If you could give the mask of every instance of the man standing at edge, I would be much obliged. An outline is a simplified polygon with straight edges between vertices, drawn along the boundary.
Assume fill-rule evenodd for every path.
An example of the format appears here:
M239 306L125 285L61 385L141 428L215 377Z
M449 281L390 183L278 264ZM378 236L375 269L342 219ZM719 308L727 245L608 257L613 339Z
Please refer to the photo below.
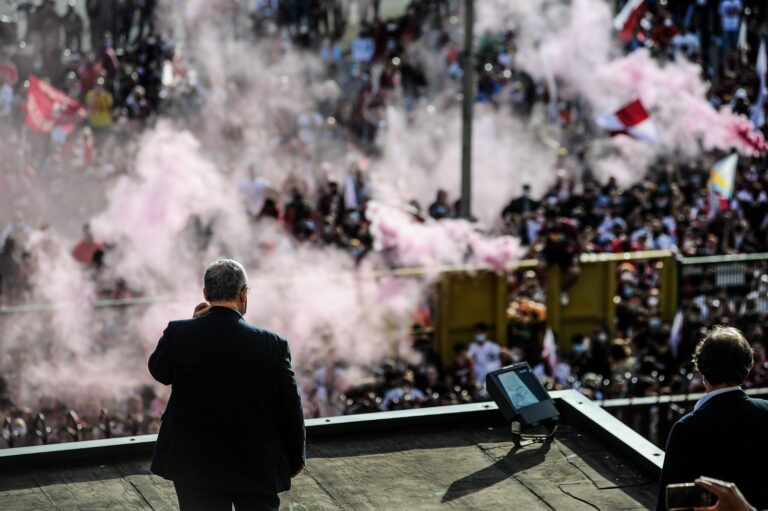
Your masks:
M149 361L149 371L156 380L173 388L162 420L151 468L152 472L174 482L181 511L202 510L230 510L234 503L236 510L279 510L279 493L290 489L290 479L302 472L305 462L305 431L301 403L287 342L275 334L247 323L243 317L247 308L249 288L246 273L242 265L236 261L224 259L212 263L205 271L203 292L206 302L196 307L192 320L170 321Z
M764 464L768 456L768 444L763 440L768 427L768 401L749 397L740 387L753 365L753 350L740 331L732 327L717 326L711 330L697 346L694 357L695 365L703 377L707 394L696 403L693 411L680 419L673 427L669 436L658 494L657 511L666 510L666 489L668 484L724 480L730 489L739 488L745 499L758 509L768 509L768 489ZM733 509L724 505L712 509Z

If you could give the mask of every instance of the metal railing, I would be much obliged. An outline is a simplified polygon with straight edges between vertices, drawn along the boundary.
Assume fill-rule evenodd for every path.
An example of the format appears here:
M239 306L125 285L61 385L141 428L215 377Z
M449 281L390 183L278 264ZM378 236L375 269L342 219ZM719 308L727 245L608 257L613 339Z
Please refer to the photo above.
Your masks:
M678 419L693 409L696 402L706 394L703 393L612 399L595 402L597 404L658 446L664 447L671 428ZM753 397L768 398L768 388L746 389L746 393Z
M717 303L721 306L725 305L738 312L755 306L760 313L768 312L768 253L679 258L679 300L678 307L684 311L696 306L701 307L702 299L724 299L726 303Z

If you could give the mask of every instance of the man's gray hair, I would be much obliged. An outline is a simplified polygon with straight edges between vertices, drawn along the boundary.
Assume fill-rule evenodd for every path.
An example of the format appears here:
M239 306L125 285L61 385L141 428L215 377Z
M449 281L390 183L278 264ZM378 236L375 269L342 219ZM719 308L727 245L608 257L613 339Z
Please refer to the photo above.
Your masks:
M216 261L208 266L204 275L204 285L207 295L208 302L227 301L232 301L236 299L241 291L248 285L247 275L243 266L237 261L230 259L222 259Z

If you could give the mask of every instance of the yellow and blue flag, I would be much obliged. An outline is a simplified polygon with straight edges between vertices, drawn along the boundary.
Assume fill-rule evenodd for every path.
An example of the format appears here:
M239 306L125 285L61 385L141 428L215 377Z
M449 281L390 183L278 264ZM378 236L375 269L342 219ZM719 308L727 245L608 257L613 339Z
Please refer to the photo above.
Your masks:
M732 198L737 164L738 160L738 154L734 153L716 162L710 171L709 180L709 185L710 193L715 193L721 198L730 200Z

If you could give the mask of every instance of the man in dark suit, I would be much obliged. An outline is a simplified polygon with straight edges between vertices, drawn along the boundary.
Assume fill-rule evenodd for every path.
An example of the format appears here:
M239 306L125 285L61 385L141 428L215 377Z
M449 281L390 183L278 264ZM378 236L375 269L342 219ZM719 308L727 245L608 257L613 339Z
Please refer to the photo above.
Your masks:
M666 510L666 486L672 483L692 482L701 476L732 482L740 489L747 501L759 509L768 508L768 481L764 462L768 459L768 444L764 440L768 425L768 401L750 398L740 387L753 366L753 350L740 331L731 327L715 327L697 346L694 357L697 369L703 376L707 394L696 403L694 410L679 420L673 427L668 440L665 460L660 483L657 510Z
M279 504L278 493L290 489L290 479L302 471L305 461L305 432L302 409L287 342L275 334L247 323L243 316L247 309L248 293L247 277L242 265L232 260L220 260L208 266L204 278L204 295L207 302L197 306L192 320L170 321L149 361L149 370L156 380L173 388L162 422L151 467L152 472L174 482L181 510L230 510L233 503L237 510L278 510Z

